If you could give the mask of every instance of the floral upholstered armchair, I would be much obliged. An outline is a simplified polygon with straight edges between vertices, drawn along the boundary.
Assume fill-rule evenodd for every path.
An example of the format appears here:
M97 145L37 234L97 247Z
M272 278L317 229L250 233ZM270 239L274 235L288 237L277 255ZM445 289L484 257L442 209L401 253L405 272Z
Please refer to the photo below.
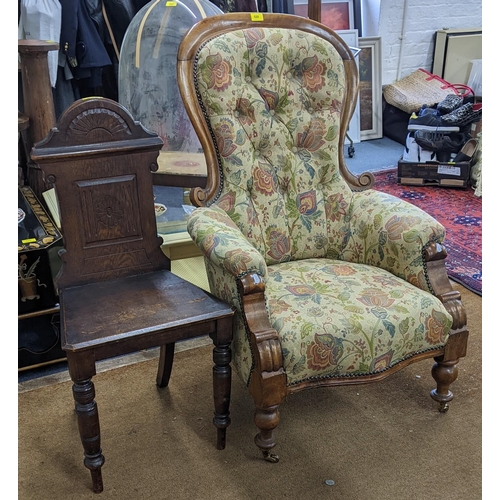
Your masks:
M254 22L249 13L233 13L203 19L184 36L178 51L178 81L184 104L201 141L207 162L208 175L206 188L192 189L191 200L197 207L188 219L188 232L204 255L211 292L236 308L232 354L234 367L247 386L255 404L256 443L268 461L278 461L272 450L276 444L274 430L279 422L279 406L289 394L308 388L376 382L413 362L434 357L432 375L438 385L430 394L444 412L453 396L449 388L457 376L457 363L466 353L467 336L466 317L459 292L452 288L445 269L444 227L424 211L393 196L371 189L374 177L368 173L356 178L346 167L343 154L345 134L355 105L358 89L358 72L351 51L337 34L315 21L290 15L264 14Z

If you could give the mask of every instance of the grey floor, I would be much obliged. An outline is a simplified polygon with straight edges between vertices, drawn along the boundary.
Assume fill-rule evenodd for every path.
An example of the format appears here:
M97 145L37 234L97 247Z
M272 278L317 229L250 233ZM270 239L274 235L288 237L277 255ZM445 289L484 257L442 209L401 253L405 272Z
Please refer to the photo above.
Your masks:
M367 171L373 172L396 167L399 160L403 154L404 146L384 136L382 139L371 140L353 144L354 152L353 156L349 158L349 144L345 146L344 154L347 165L350 171L354 174L358 175Z
M352 173L358 175L367 171L373 172L396 167L398 161L402 155L404 146L390 139L385 138L359 142L352 144L353 152L351 148L352 157L349 157L349 144L345 144L345 155L347 166ZM60 361L55 363L18 371L18 392L32 390L42 385L69 380L66 361ZM105 361L98 363L98 372L118 367L129 363L147 360L158 355L156 350L151 350ZM182 350L196 347L201 344L210 343L209 338L201 338L188 341L181 342L176 345L176 349ZM183 198L180 192L179 199ZM175 197L178 193L172 193Z

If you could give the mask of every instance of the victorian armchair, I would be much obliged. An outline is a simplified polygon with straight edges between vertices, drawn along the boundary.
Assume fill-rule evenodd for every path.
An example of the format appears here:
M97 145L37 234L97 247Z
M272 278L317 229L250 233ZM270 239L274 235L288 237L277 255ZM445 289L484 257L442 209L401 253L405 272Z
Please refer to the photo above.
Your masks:
M279 461L272 451L276 444L274 431L279 421L279 408L288 394L310 388L376 382L420 359L435 358L432 374L437 386L430 393L443 413L454 396L449 388L457 376L457 363L466 353L467 338L466 315L459 292L452 287L445 270L444 227L424 211L393 196L372 189L374 178L369 172L355 177L345 165L343 145L358 93L358 70L350 49L336 33L313 20L289 15L234 13L203 19L185 35L178 50L178 82L184 103L207 157L207 187L191 190L191 201L196 207L188 220L188 232L203 254L212 293L235 307L232 363L249 390L255 404L256 444L269 462Z

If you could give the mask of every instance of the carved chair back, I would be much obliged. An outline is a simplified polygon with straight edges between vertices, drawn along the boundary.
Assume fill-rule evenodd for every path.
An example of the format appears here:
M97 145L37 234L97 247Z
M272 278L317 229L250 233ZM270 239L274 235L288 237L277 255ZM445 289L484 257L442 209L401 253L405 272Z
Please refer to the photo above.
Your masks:
M118 278L164 268L169 269L170 263L160 248L162 240L157 234L151 173L157 169L157 157L163 142L157 135L146 130L140 123L135 121L125 108L112 100L102 98L89 101L82 99L70 105L60 118L58 127L52 129L47 138L35 145L32 151L32 158L40 165L47 181L54 184L60 211L61 229L64 241L63 264L56 282L59 288Z

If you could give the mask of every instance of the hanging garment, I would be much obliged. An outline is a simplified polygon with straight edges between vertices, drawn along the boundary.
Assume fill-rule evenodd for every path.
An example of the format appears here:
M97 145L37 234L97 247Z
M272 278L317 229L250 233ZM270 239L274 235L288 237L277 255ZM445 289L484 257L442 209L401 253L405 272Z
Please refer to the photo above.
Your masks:
M90 14L90 9L93 5L89 6L85 0L60 0L62 8L62 15L60 45L60 49L69 61L74 77L80 80L87 79L87 87L100 87L102 83L102 72L103 68L112 64L109 56L100 36L97 28Z
M136 8L132 0L102 0L103 8L106 12L107 20L109 24L109 28L112 33L113 39L113 44L116 44L116 50L120 51L125 33L131 21L137 12Z
M268 10L267 0L211 0L211 2L221 9L224 13L233 12L267 12Z
M59 0L21 0L20 5L20 15L18 29L18 39L37 40L60 42L62 8ZM52 87L56 86L58 70L58 52L54 50L48 52L47 56L48 60L50 82Z

